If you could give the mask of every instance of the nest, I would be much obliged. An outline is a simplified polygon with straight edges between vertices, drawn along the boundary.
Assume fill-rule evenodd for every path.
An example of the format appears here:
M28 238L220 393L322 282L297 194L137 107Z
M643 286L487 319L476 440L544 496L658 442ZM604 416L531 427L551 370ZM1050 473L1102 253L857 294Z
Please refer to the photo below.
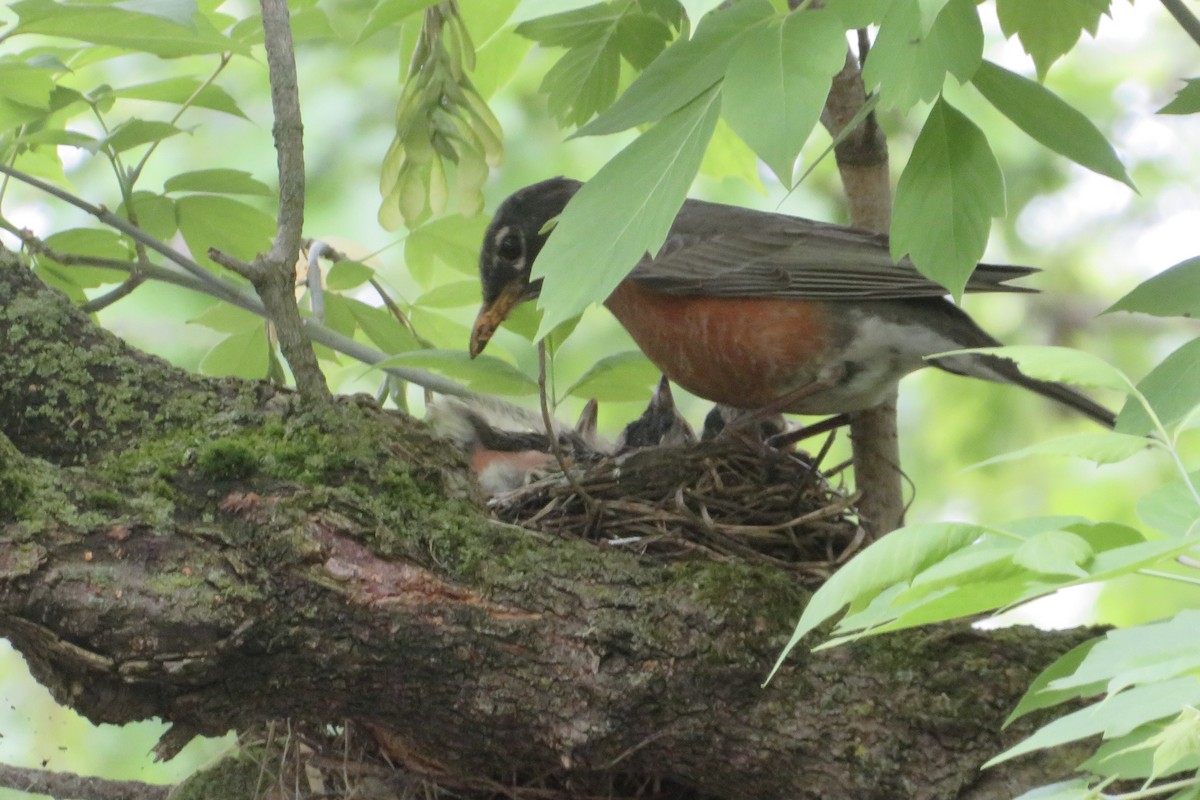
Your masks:
M745 442L720 440L682 446L648 448L570 468L565 475L557 470L516 490L495 496L489 504L497 519L559 535L589 539L602 546L621 549L664 560L693 559L759 561L792 571L806 578L824 580L863 543L864 537L853 507L858 495L847 494L817 470L822 457L749 445Z

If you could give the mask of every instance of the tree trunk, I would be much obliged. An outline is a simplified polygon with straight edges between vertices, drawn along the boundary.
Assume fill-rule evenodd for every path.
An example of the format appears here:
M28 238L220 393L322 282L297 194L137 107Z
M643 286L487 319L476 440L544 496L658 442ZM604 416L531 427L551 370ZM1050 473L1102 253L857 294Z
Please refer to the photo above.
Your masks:
M291 392L267 384L197 378L129 348L0 251L0 456L0 627L56 698L96 722L120 723L158 716L175 724L174 742L285 718L319 727L350 720L375 732L407 774L457 787L539 785L530 796L606 794L650 780L692 796L778 798L999 798L1069 770L1075 762L1028 759L980 774L979 765L1029 728L997 734L1001 722L1036 672L1083 637L1023 630L981 633L961 626L934 627L809 655L801 647L767 688L760 685L803 607L808 593L782 570L730 561L665 563L491 521L481 510L462 456L430 436L421 424L360 398L341 398L330 408L302 406Z

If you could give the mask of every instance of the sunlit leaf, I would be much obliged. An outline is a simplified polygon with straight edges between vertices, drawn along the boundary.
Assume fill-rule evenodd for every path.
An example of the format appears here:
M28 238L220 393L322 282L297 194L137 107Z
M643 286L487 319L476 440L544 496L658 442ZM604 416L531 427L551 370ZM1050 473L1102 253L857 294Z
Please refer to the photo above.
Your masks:
M1123 461L1151 447L1151 442L1142 436L1102 431L1069 435L1036 443L1021 449L993 457L974 465L975 468L1041 455L1072 456L1086 459L1102 465Z
M1200 79L1187 79L1184 88L1180 90L1172 101L1158 111L1159 114L1188 114L1200 112Z
M253 380L266 377L269 361L268 344L264 327L260 325L254 330L233 334L225 338L211 349L200 363L200 372L210 375L234 377Z
M1082 538L1067 531L1048 531L1033 536L1017 548L1013 555L1013 562L1035 572L1050 575L1066 575L1076 577L1086 577L1088 573L1082 567L1087 565L1092 559L1094 554L1089 544Z
M336 263L332 266L326 276L324 281L326 288L335 291L344 291L355 288L366 283L374 276L375 272L372 268L360 262L351 260L344 260Z
M464 351L425 349L398 354L375 366L380 367L394 366L424 369L464 382L470 390L492 394L507 395L535 395L538 390L536 381L505 362L485 354L473 359Z
M1072 49L1084 30L1093 35L1097 32L1100 19L1108 10L1111 0L1056 0L1052 4L1041 0L996 0L996 10L1003 33L1006 37L1018 36L1025 51L1033 57L1040 78L1044 77L1053 62Z
M1152 528L1172 537L1194 536L1200 529L1200 504L1197 500L1192 487L1200 487L1200 470L1188 476L1190 483L1178 476L1142 497L1136 504L1136 511L1139 519Z
M1039 83L1020 76L985 60L972 79L974 85L992 105L1039 143L1087 168L1133 187L1133 183L1109 142L1090 119Z
M1029 737L988 762L985 767L993 766L1020 755L1098 735L1108 738L1122 735L1145 723L1174 716L1184 704L1200 704L1200 680L1189 676L1160 683L1135 687L1107 699L1051 721Z
M199 315L188 320L188 324L196 324L219 332L231 334L243 333L261 329L264 323L263 318L229 303L219 302L210 307Z
M206 85L199 79L187 76L178 76L157 81L114 89L113 96L124 98L163 102L181 105L186 102L197 107L221 112L246 119L248 118L231 95L218 85L210 83Z
M1100 679L1089 685L1079 684L1070 688L1051 689L1050 684L1059 679L1072 675L1094 647L1102 641L1102 637L1097 637L1075 647L1060 657L1037 676L1027 689L1025 694L1005 721L1004 727L1030 712L1053 706L1078 697L1086 697L1099 694L1104 691L1106 681Z
M943 99L939 99L930 112L897 185L894 216L891 228L891 252L898 259L907 253L922 273L945 286L957 298L983 254L992 218L1003 214L1005 209L1003 178L995 158L982 131Z
M1169 355L1138 383L1137 388L1147 400L1164 427L1169 431L1192 414L1200 403L1200 339L1194 339L1181 346ZM1133 434L1145 434L1154 429L1152 422L1144 407L1134 397L1130 397L1117 417L1116 430Z
M104 138L97 143L96 147L110 150L116 154L138 146L160 141L182 132L180 128L166 122L133 118L123 122L116 127Z
M168 193L187 191L267 196L271 196L275 193L270 187L255 178L248 172L232 169L216 168L179 173L168 178L164 183L164 191Z
M774 14L769 0L744 0L729 7L706 16L691 39L680 39L667 48L629 87L611 106L577 132L576 136L607 134L662 119L707 91L722 78L740 39Z
M1116 311L1140 312L1160 316L1200 317L1200 269L1200 256L1180 262L1143 282L1107 309L1105 313Z
M430 287L444 277L447 270L477 278L480 248L488 220L481 218L468 218L455 214L431 221L412 231L405 242L405 263L414 279L423 287Z
M661 376L660 370L655 366L639 351L624 351L603 358L590 368L564 392L563 396L575 396L581 398L594 398L602 402L620 402L647 399Z
M781 21L756 26L742 37L728 67L722 90L722 115L743 140L751 146L786 186L791 186L795 161L824 108L832 79L844 66L846 49L845 36L837 17L822 9L789 15Z
M923 30L923 18L920 0L899 0L890 6L880 25L880 33L869 54L863 69L863 78L869 87L879 86L884 106L907 109L920 101L928 101L938 96L948 71L962 81L969 80L982 60L983 32L974 1L970 0L953 0L940 10L928 31Z
M538 305L544 312L540 334L581 312L589 304L607 296L646 252L659 250L696 174L719 112L719 94L712 90L659 122L609 161L571 200L532 268L534 276L546 278Z
M189 195L176 200L176 210L179 229L194 258L202 263L213 264L207 254L209 248L215 248L230 256L251 261L256 255L269 249L275 230L275 219L268 214L256 208L224 196L212 195Z

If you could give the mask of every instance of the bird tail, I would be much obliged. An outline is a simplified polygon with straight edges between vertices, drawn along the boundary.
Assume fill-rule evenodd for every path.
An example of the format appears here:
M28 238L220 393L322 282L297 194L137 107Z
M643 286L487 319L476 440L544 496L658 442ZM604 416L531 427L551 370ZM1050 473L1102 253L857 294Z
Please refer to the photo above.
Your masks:
M951 373L1019 386L1067 406L1110 429L1115 426L1116 415L1107 408L1064 384L1037 379L1024 374L1013 360L994 355L971 353L929 359L932 364ZM943 307L953 316L954 340L957 345L964 348L984 348L1002 346L999 342L984 331L964 313L947 302Z

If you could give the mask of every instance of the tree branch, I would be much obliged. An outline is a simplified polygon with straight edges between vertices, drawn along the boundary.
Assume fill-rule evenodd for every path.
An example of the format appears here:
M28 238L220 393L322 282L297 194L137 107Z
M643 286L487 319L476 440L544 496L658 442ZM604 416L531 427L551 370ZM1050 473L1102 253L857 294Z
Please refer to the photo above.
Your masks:
M304 215L304 168L302 127L289 15L286 0L260 0L269 72L274 121L273 133L277 155L280 191L275 240L269 254L260 254L254 263L243 262L214 250L208 252L212 259L246 278L253 284L274 325L280 348L293 374L300 396L310 403L328 403L332 396L303 325L295 300L295 264L299 254Z
M80 800L166 800L171 787L135 781L114 781L93 777L83 776L68 772L55 772L0 764L0 786L30 794L41 794L63 799Z
M1200 45L1200 21L1184 4L1181 0L1161 0L1164 7L1175 19L1181 27L1196 43Z
M1025 760L979 776L978 764L1030 730L1028 719L999 735L1000 721L1038 670L1083 636L941 627L791 658L767 690L759 686L808 595L791 576L771 566L697 561L670 563L489 521L472 500L463 459L411 421L356 398L309 410L278 386L192 377L124 346L19 265L0 269L0 369L0 506L0 627L54 696L99 723L159 716L186 733L219 733L286 717L320 726L354 719L388 735L389 749L426 780L530 781L604 795L617 774L701 789L710 797L895 799L998 798L1014 787L1035 785L1070 764Z
M835 156L848 199L851 224L887 234L891 218L891 192L886 141L873 113L868 114L855 130L846 135L845 131L868 101L858 61L848 52L845 68L834 80L821 120L833 137L841 139L835 148ZM858 508L868 533L876 538L902 525L905 511L899 457L896 397L894 391L889 400L872 409L852 415L851 434L854 462L855 484L863 493Z

